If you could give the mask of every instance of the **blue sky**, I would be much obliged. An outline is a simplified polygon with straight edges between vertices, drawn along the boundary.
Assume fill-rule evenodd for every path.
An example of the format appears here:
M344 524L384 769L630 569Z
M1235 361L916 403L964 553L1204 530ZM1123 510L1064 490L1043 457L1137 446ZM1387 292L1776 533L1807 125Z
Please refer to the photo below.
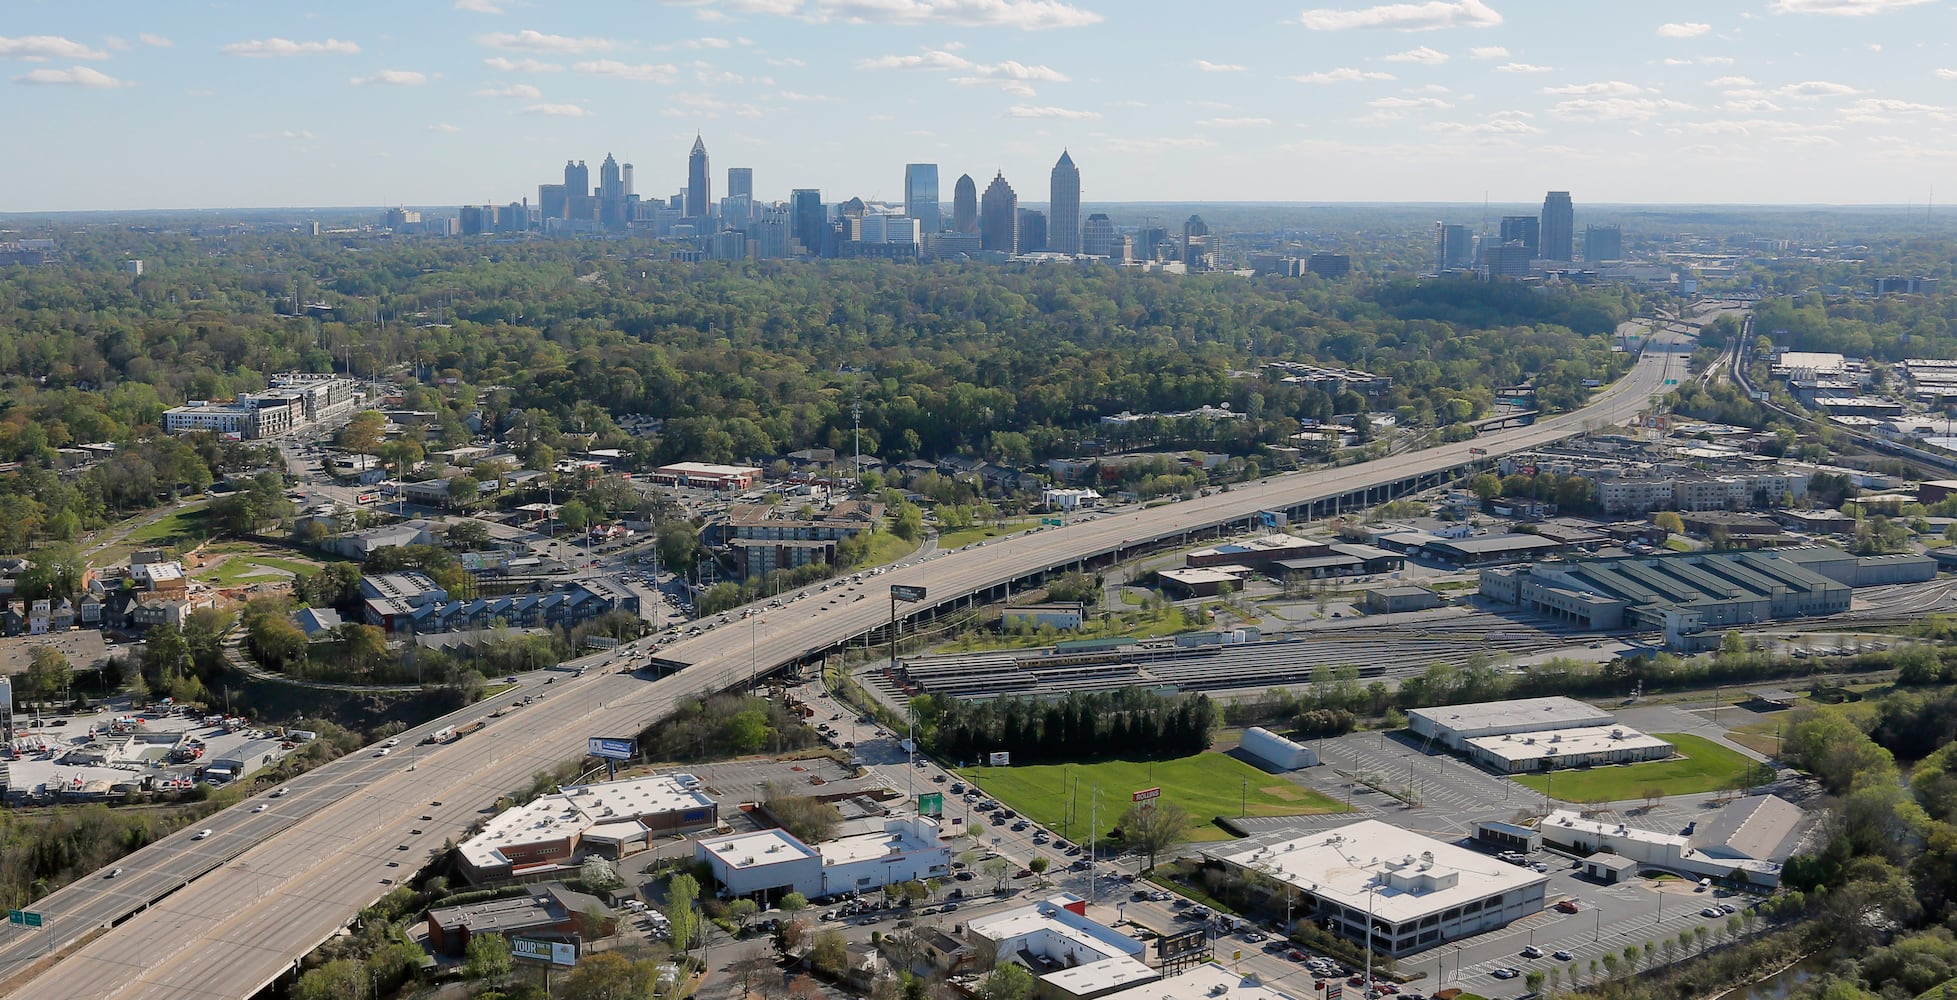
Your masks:
M944 194L962 171L984 184L1000 169L1028 201L1045 201L1048 168L1066 146L1080 167L1085 201L1537 201L1545 188L1569 188L1578 202L1920 204L1941 174L1956 202L1957 12L1947 0L1416 0L1406 3L1106 0L342 0L332 3L7 0L0 22L0 211L510 202L560 175L564 159L632 161L642 197L678 191L696 129L712 153L717 196L728 166L754 167L757 197L785 199L791 187L819 186L827 197L901 198L904 162L940 162Z

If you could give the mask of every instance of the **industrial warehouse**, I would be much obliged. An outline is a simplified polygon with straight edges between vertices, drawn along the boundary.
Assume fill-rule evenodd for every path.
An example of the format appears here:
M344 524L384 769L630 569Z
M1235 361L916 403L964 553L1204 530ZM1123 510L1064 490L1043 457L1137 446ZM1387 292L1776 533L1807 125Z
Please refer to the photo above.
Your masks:
M1854 588L1926 581L1935 576L1935 563L1927 557L1913 555L1856 557L1837 549L1814 547L1765 551L1631 557L1561 562L1537 562L1530 566L1482 571L1479 593L1490 599L1600 630L1628 628L1664 629L1671 636L1779 619L1847 612Z
M1395 957L1413 954L1439 944L1490 931L1543 911L1548 878L1529 869L1500 863L1483 854L1374 820L1367 820L1324 832L1254 839L1208 850L1205 857L1257 877L1278 881L1296 893L1301 912L1312 914L1334 932Z
M698 782L684 774L666 774L637 779L569 787L500 813L485 824L483 831L459 846L460 868L473 883L537 874L573 867L586 855L619 858L650 848L656 839L718 827L719 805L699 789Z

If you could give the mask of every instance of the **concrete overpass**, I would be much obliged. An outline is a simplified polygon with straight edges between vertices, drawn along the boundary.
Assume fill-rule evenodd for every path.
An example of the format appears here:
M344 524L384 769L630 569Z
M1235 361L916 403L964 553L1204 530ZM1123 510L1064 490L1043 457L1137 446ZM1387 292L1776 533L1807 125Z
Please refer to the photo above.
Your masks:
M127 857L120 877L90 876L53 894L32 907L47 918L47 930L0 944L0 995L33 998L204 998L253 996L455 839L492 812L496 798L582 750L585 736L634 733L668 715L676 704L867 636L888 621L886 583L927 587L931 600L910 609L928 614L1073 565L1118 558L1138 547L1254 524L1260 511L1277 509L1305 516L1386 500L1438 482L1488 459L1624 422L1684 371L1689 342L1673 333L1653 336L1631 371L1578 411L1467 442L1401 454L1361 465L1292 474L1140 512L1106 516L926 558L852 588L822 592L661 650L661 657L688 666L656 681L599 668L582 677L558 671L549 687L534 677L524 687L542 701L488 721L486 728L450 745L416 747L424 734L504 708L522 692L509 693L409 731L389 756L363 751L296 779L284 797L263 796L208 819L209 838L182 831ZM607 651L566 665L604 667L619 651Z

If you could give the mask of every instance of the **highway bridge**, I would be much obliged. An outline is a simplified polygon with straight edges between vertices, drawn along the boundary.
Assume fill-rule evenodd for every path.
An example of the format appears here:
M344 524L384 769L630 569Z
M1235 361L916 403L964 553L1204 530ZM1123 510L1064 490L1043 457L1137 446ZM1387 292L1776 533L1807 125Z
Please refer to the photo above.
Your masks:
M497 798L583 750L585 736L634 734L669 714L676 704L867 636L889 619L883 584L928 588L928 600L910 608L925 614L1078 564L1118 558L1140 547L1255 524L1261 511L1282 510L1304 518L1379 502L1445 481L1465 468L1592 430L1621 425L1684 373L1690 341L1672 332L1653 335L1632 370L1582 409L1461 443L1399 454L1360 465L1290 474L1151 509L1096 518L918 560L850 590L831 589L661 650L661 657L687 666L657 680L597 668L580 677L567 670L403 734L401 746L383 757L370 748L295 779L284 796L261 795L205 821L208 837L186 829L127 857L119 877L88 877L34 904L46 925L0 944L0 996L31 998L247 998L274 982L304 956L493 810ZM486 716L527 695L543 695L536 703L491 719L484 729L449 745L416 746L429 732ZM603 667L621 652L645 653L629 645L565 665Z

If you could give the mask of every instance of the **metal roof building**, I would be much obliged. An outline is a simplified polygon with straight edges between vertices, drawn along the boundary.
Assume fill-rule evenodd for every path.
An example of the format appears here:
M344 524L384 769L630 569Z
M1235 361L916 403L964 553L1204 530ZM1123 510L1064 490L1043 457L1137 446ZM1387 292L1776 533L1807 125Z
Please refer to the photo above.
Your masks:
M1471 739L1520 733L1529 733L1609 725L1615 716L1593 706L1562 696L1547 697L1416 709L1408 712L1408 728L1410 732L1431 742L1438 742L1450 749L1459 750Z

